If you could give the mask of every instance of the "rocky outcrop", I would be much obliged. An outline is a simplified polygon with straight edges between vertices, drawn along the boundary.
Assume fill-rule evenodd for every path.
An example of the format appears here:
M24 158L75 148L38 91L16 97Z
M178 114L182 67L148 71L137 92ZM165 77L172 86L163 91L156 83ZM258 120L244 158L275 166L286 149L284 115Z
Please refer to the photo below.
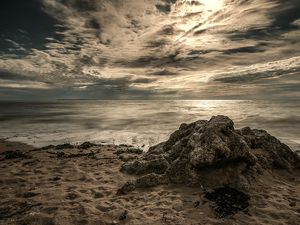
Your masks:
M300 166L300 161L299 156L292 151L289 147L265 131L252 129L248 127L238 130L234 128L234 124L232 120L225 116L215 116L208 121L202 120L189 124L182 124L177 131L171 134L167 141L152 147L144 154L136 160L125 163L121 168L122 172L139 176L136 180L130 181L121 188L121 192L125 193L133 190L138 187L147 187L171 183L189 185L199 185L203 187L209 187L230 186L247 189L257 175L265 170L274 168L286 169L290 171Z

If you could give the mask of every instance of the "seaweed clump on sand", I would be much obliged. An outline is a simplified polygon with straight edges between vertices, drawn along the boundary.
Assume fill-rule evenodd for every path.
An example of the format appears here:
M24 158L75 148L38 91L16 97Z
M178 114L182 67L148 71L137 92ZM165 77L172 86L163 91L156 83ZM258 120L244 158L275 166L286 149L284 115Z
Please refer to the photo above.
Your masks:
M58 150L73 149L76 148L84 150L94 147L101 146L101 145L89 142L83 142L82 144L78 145L73 145L69 143L67 143L56 145L50 145L40 148L40 150L47 150L51 149Z
M6 159L28 159L32 157L27 153L26 154L20 151L16 150L17 151L6 151L0 154L1 155L3 155L3 158Z
M290 171L296 168L300 168L300 157L295 153L286 145L263 130L252 129L248 127L240 129L235 129L233 121L226 116L213 116L209 121L204 120L200 120L190 124L181 124L178 130L171 134L168 140L150 148L148 152L144 153L134 160L124 163L121 167L121 171L125 173L138 176L135 180L129 181L118 191L122 193L127 193L137 188L151 187L163 184L180 184L188 186L199 186L204 188L215 188L227 186L241 190L248 190L258 175L269 169L284 169Z
M230 216L240 211L246 211L249 205L250 196L249 195L245 193L229 187L223 187L219 188L216 188L214 191L205 193L205 197L209 200L215 202L215 204L214 209L217 216L217 217L222 218Z
M86 142L82 143L80 146L79 144L79 149L88 149L94 147L99 146L99 145L89 142Z

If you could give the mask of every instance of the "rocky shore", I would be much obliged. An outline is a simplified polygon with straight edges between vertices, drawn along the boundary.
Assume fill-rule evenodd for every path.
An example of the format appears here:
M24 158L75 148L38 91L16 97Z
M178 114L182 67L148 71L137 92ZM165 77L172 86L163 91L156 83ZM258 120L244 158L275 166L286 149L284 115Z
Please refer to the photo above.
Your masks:
M47 225L60 224L164 224L300 224L300 157L286 145L263 130L258 130L249 128L235 129L233 121L225 116L216 116L207 121L203 120L188 124L183 124L164 142L152 147L146 153L132 146L98 145L87 142L77 145L66 144L55 146L51 145L38 149L18 143L0 141L0 224L6 225L43 224Z
M263 130L258 130L247 127L240 129L234 129L234 124L232 120L225 116L217 116L212 118L208 121L202 120L189 124L182 124L178 130L171 134L168 140L150 148L149 151L136 160L126 163L122 166L121 171L129 174L140 175L137 180L129 183L123 187L125 192L136 187L149 187L161 184L184 184L190 186L201 186L205 188L213 188L221 186L229 186L247 190L255 182L255 178L261 174L266 170L283 169L291 172L296 169L300 168L300 157L295 153L286 145Z

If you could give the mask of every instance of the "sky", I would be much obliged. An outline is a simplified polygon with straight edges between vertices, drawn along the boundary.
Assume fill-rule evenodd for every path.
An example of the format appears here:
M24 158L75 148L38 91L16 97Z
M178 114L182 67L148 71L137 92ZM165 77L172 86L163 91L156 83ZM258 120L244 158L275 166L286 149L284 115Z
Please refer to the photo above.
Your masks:
M300 99L300 0L294 0L25 0L3 0L0 10L0 100L42 100L65 99L274 99Z

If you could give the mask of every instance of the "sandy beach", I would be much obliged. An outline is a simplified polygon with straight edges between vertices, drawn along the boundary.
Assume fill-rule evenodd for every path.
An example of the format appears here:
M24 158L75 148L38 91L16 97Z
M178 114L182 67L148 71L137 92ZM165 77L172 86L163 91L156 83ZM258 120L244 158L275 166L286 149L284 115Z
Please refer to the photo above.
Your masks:
M300 0L11 0L1 2L0 17L0 225L300 225Z
M132 147L111 145L103 146L63 146L38 149L19 143L12 143L2 140L0 147L0 170L1 174L0 183L0 224L6 225L21 224L63 225L108 224L223 224L284 224L295 225L300 224L300 170L296 171L292 174L283 170L271 171L260 176L255 187L249 191L250 200L248 209L225 218L217 218L214 209L214 203L205 198L203 190L193 187L184 187L177 185L161 185L157 187L135 190L122 196L117 190L127 181L135 177L120 172L120 166L130 158L136 158L138 152L132 151ZM18 155L8 151L16 152L18 149Z

